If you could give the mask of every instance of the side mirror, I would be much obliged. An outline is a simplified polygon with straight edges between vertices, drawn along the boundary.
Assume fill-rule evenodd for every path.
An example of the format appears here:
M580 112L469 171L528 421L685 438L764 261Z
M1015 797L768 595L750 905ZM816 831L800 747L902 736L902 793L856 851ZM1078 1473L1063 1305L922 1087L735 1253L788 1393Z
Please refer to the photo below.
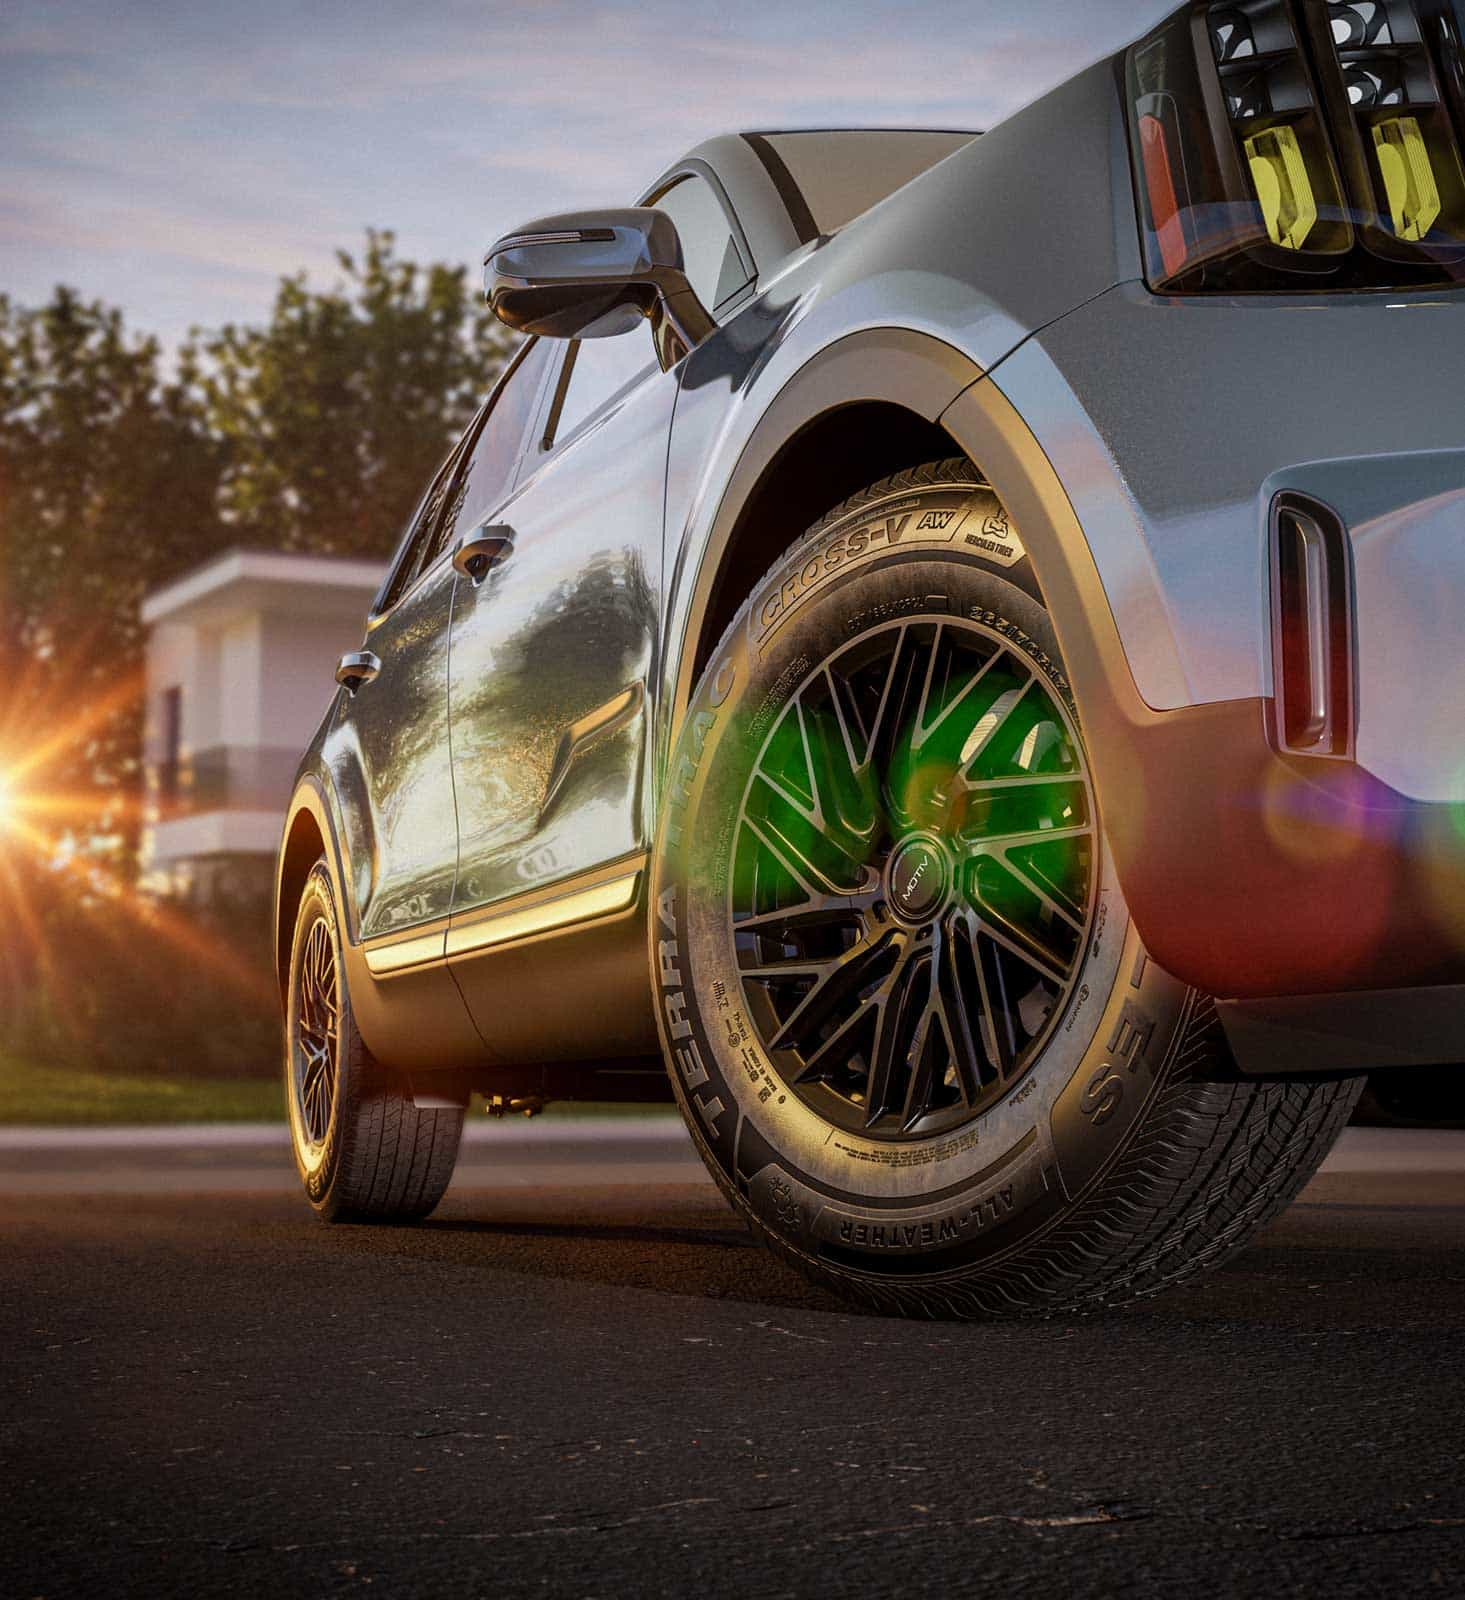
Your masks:
M540 337L570 339L608 337L629 331L644 317L651 317L662 367L667 367L714 330L715 323L686 280L680 242L670 217L655 208L639 207L577 213L540 219L496 242L484 259L485 296L496 317L515 330Z

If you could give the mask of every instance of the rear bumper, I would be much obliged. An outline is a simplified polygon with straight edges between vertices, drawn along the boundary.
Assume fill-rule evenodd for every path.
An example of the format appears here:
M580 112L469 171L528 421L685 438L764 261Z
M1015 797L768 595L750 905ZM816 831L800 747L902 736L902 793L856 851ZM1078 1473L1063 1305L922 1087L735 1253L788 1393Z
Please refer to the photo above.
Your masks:
M1078 705L1123 892L1151 956L1177 977L1224 999L1311 995L1465 983L1465 676L1454 615L1465 599L1465 548L1453 519L1458 501L1441 479L1465 468L1455 411L1427 423L1417 404L1408 421L1426 452L1402 451L1398 412L1382 407L1385 454L1322 460L1331 420L1314 407L1311 437L1237 425L1238 447L1222 472L1211 439L1193 466L1183 458L1195 432L1180 407L1166 420L1150 404L1151 446L1115 462L1113 438L1097 431L1035 342L963 393L941 419L992 482L1028 547L1054 621ZM1337 506L1353 539L1360 625L1358 762L1280 755L1268 737L1271 672L1267 516L1272 497L1283 486L1310 491ZM1145 515L1132 498L1147 476L1170 497L1171 516ZM1433 580L1428 605L1409 586Z
M1451 1067L1465 1071L1465 984L1282 998L1221 1001L1216 1007L1235 1058L1243 1073L1260 1076L1328 1075L1381 1069Z
M1283 757L1269 746L1265 702L1259 697L1155 713L1133 702L1127 716L1112 701L1092 743L1108 830L1125 894L1151 955L1174 975L1218 995L1256 997L1453 984L1465 981L1465 808L1410 799L1352 763Z

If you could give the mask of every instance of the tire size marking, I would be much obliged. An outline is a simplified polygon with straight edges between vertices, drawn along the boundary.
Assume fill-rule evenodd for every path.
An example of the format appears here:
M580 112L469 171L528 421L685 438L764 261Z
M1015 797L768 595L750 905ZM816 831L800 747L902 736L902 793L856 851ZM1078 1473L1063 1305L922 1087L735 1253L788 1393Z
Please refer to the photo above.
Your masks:
M835 1147L852 1160L896 1169L926 1166L944 1161L963 1154L977 1147L980 1141L980 1131L973 1127L935 1146L909 1145L867 1148L852 1145L837 1137L833 1141Z
M749 723L747 736L750 741L756 741L792 692L809 672L811 664L806 656L800 655L786 667L772 687L764 697Z
M846 633L852 635L899 616L928 609L926 597L912 595L903 599L884 601L848 616L843 625Z
M713 1094L710 1099L703 1091L710 1079L687 1015L687 998L680 971L674 907L675 891L668 889L658 899L658 921L671 937L658 940L658 963L663 1011L671 1055L686 1092L706 1127L709 1139L716 1140L720 1135L720 1120L727 1109L720 1097Z

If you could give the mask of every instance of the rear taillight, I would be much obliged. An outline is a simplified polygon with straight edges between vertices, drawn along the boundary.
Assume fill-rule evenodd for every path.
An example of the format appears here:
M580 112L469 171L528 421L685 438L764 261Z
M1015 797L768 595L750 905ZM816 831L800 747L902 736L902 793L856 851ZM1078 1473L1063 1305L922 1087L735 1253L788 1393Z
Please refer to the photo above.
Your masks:
M1465 182L1449 85L1461 75L1458 31L1450 7L1425 0L1329 0L1316 6L1315 30L1321 35L1318 81L1330 105L1344 169L1349 170L1367 248L1382 259L1408 262L1458 260L1465 247Z
M1465 175L1460 152L1465 130L1465 64L1454 0L1201 0L1174 15L1127 54L1127 77L1136 182L1150 286L1168 293L1382 288L1447 283L1465 278Z
M1302 755L1349 757L1353 748L1354 655L1350 548L1345 528L1330 508L1305 496L1284 491L1272 506L1272 567L1275 740L1280 749Z

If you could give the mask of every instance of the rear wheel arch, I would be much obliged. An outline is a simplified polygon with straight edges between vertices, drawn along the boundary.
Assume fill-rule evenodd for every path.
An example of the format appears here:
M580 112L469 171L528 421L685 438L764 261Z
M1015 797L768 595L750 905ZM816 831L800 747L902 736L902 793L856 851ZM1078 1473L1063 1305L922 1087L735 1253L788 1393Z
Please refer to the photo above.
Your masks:
M785 441L741 503L712 577L696 643L693 671L698 676L731 619L761 577L783 552L793 547L830 506L840 504L871 481L952 453L955 443L938 425L901 404L870 400L843 405L816 415Z
M932 335L901 327L878 327L846 335L816 353L790 377L768 405L725 480L717 510L686 581L691 584L679 650L672 659L668 727L673 737L707 658L748 593L779 554L795 545L818 517L879 475L888 475L953 453L953 438L937 419L983 372L967 355Z

